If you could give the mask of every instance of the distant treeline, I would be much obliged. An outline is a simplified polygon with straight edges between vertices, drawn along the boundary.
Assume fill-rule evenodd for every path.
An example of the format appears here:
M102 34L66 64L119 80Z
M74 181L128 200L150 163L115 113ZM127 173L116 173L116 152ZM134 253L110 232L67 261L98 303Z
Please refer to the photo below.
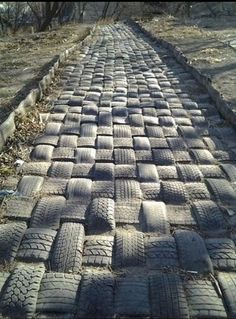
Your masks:
M95 22L102 19L110 18L117 20L127 17L135 17L150 16L153 14L170 14L176 16L185 16L190 17L194 15L202 16L206 15L216 17L222 14L232 15L236 15L236 2L230 2L162 2L156 1L134 2L104 2L101 1L97 2L0 2L0 29L3 33L9 30L14 33L22 27L32 26L38 32L47 30L55 24L61 24L73 21L81 23L86 22Z

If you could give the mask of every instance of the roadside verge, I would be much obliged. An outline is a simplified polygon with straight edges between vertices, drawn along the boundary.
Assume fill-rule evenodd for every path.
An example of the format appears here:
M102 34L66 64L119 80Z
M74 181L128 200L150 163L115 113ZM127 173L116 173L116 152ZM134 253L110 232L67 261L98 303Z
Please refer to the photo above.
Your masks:
M225 119L236 128L236 115L226 101L221 93L217 89L213 87L210 76L208 77L202 73L195 67L191 63L191 62L184 54L181 49L167 41L159 38L151 33L151 32L146 30L142 25L136 21L132 20L128 20L127 23L133 26L149 38L155 44L161 45L168 50L185 69L186 71L190 72L193 76L200 84L204 86L211 98L214 102L218 110Z
M9 115L5 121L0 125L0 151L2 150L5 144L8 137L14 133L16 128L15 124L15 120L16 116L23 115L31 109L35 105L37 101L41 100L45 92L52 82L55 77L55 73L59 67L75 50L80 48L84 43L94 32L96 26L90 29L89 34L78 44L74 45L68 49L62 52L57 60L49 70L47 74L39 81L36 89L32 89L29 93Z

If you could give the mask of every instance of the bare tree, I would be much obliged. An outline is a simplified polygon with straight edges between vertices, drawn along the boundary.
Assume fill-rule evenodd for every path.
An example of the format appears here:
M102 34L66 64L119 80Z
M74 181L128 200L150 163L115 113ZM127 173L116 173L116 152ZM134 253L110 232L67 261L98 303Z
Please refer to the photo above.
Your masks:
M101 15L101 3L99 2L89 2L87 3L87 7L89 14L89 16L93 18L94 16L94 20L98 21L100 19Z
M110 4L110 2L105 2L101 17L99 18L101 19L105 19L107 16L108 9Z
M66 2L27 2L35 18L37 26L37 31L44 31L51 25L53 18L56 18L65 5Z
M120 17L123 11L123 7L124 9L122 2L117 1L114 8L113 13L110 15L116 20L118 20Z
M14 33L24 24L26 24L29 14L26 2L1 2L0 15L0 23L2 30L3 31L5 31L8 27Z
M79 22L83 23L83 21L85 10L87 6L88 2L75 2L75 3L77 6L77 15L75 20Z
M72 10L73 14L71 20L73 20L79 22L83 22L83 21L85 10L87 6L88 2L72 2L73 5Z
M115 2L105 2L102 10L102 14L100 15L100 19L104 19L108 17L111 17L115 19L116 20L118 20L121 14L124 10L125 8L125 4L121 2L117 1ZM112 5L112 6L110 5L111 3Z
M217 16L212 7L211 3L207 2L205 2L205 4L207 8L213 17L216 17Z

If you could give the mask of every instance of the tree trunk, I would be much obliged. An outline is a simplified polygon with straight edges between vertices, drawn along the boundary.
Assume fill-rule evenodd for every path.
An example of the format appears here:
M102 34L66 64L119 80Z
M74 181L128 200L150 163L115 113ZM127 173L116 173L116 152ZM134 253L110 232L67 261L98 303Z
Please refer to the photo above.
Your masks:
M4 32L4 24L1 18L1 15L0 17L0 23L2 31L3 34Z
M119 2L117 1L114 9L112 14L111 15L111 16L115 16L115 13L116 15L119 7Z
M79 21L81 9L81 2L75 2L74 5L75 14L74 15L74 19L77 23Z
M210 12L213 17L216 17L216 15L211 6L212 5L207 2L205 2L205 4L207 8Z
M66 2L40 2L41 6L37 8L39 9L37 10L29 1L28 4L30 7L36 19L37 25L37 31L41 32L46 30L50 26L53 19L54 18L58 17L62 9L65 5Z
M80 22L78 23L83 23L84 21L84 16L86 7L88 3L89 2L78 2L77 13L77 17L76 21Z
M33 14L36 22L36 29L39 30L41 25L42 17L42 16L41 12L38 12L30 2L27 2L27 3Z
M107 13L109 6L110 2L105 2L104 8L102 14L101 19L105 19L107 15Z
M185 5L185 9L187 17L190 18L191 14L191 2L187 2Z
M46 31L51 24L51 22L53 17L51 16L47 16L43 22L40 26L38 31L41 32Z
M174 15L177 15L179 12L182 6L182 4L180 1L177 5L177 6L174 11Z
M41 25L41 26L39 30L41 32L46 30L51 25L53 18L57 17L61 11L64 6L65 2L46 2L45 11L45 19Z

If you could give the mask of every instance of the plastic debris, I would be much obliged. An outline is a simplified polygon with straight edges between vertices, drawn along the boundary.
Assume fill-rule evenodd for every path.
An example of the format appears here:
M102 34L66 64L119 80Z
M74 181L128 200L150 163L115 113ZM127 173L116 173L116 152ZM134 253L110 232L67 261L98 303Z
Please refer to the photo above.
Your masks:
M12 195L16 192L13 190L0 190L0 197L8 196L11 195Z
M24 161L20 159L18 159L14 162L14 166L18 168L24 164Z

